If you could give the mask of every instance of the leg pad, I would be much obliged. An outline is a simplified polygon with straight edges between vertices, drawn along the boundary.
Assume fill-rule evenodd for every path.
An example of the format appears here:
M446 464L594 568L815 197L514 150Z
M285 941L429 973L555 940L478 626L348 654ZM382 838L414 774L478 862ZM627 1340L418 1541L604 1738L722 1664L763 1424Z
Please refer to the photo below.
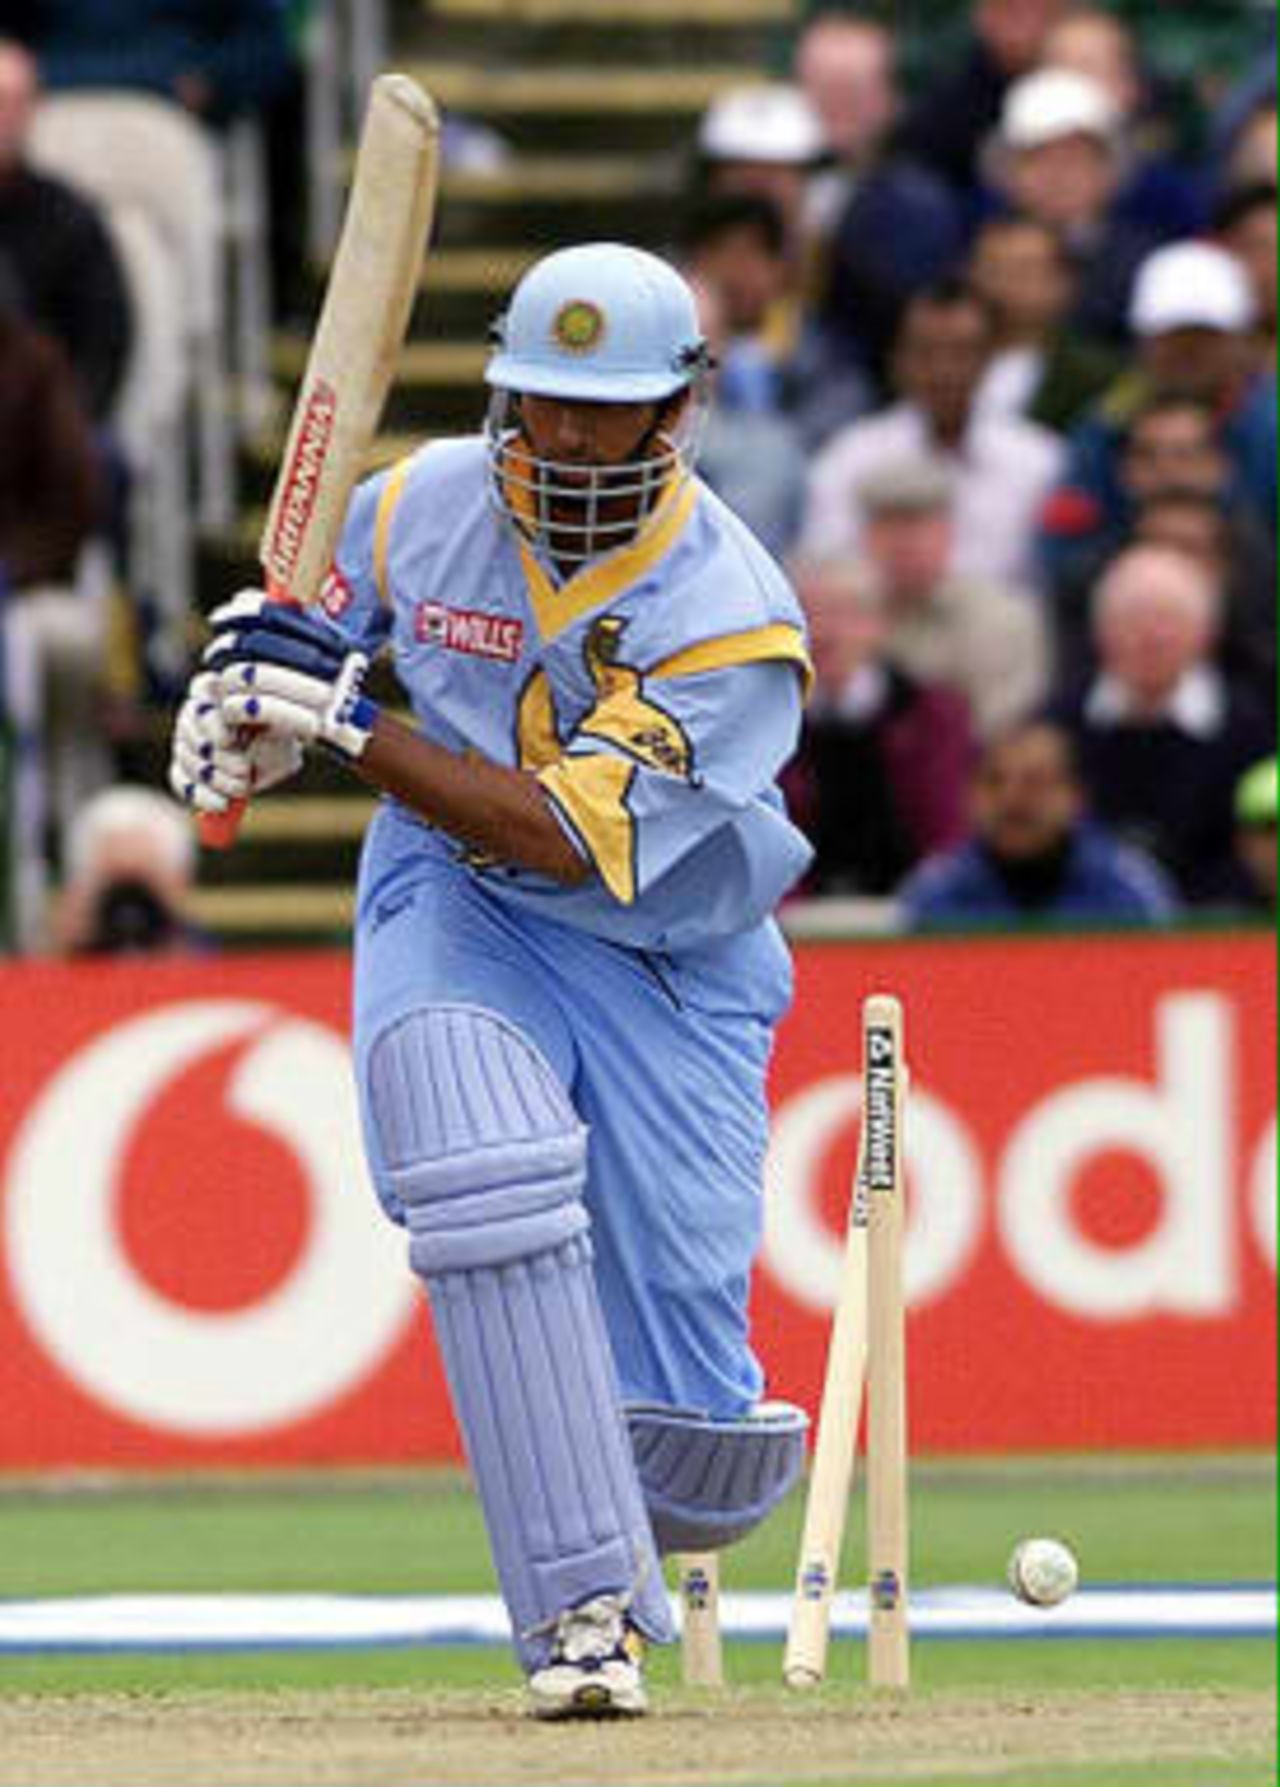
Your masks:
M626 1409L627 1424L658 1549L663 1553L721 1549L736 1542L763 1520L794 1485L803 1470L808 1417L798 1408L784 1402L765 1402L740 1420L718 1421L696 1412L653 1405L631 1405Z

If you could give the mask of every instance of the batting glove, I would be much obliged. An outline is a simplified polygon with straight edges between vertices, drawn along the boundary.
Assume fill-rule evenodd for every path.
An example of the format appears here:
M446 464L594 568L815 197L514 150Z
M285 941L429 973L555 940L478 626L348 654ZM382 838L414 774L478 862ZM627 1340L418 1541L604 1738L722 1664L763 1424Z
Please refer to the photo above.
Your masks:
M291 739L299 745L323 744L350 761L359 759L367 745L379 710L362 692L369 659L324 623L301 611L271 601L260 591L246 590L211 615L214 639L204 653L204 663L218 674L222 717L228 726L262 729L270 736Z
M215 672L205 670L194 675L176 719L171 748L169 783L177 797L197 812L218 814L237 802L279 784L300 769L303 751L295 739L233 729L222 717L219 678Z

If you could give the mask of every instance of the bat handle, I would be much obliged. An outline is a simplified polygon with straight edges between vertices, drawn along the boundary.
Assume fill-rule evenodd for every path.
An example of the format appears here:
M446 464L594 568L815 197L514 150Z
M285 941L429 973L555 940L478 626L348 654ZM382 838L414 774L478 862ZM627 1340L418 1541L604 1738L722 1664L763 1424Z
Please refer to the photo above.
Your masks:
M222 813L202 813L198 819L198 835L201 846L209 850L225 851L233 847L248 803L243 799L235 802Z
M242 824L248 803L247 799L241 799L232 803L224 812L216 814L208 813L199 815L197 825L198 838L202 847L209 850L226 851L233 847ZM272 602L288 606L298 606L279 584L269 577L265 579L267 595Z

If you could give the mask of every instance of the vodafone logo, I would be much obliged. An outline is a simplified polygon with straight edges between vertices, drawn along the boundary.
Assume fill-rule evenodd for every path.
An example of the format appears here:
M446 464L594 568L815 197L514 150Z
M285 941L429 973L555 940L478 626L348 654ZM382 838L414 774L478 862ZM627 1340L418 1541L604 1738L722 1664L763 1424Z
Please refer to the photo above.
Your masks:
M15 1137L8 1161L4 1243L14 1299L37 1342L87 1396L136 1422L188 1436L245 1435L304 1419L360 1383L398 1340L417 1300L399 1239L379 1213L363 1167L349 1058L343 1040L325 1026L260 1001L208 999L165 1005L110 1029L66 1062L35 1099ZM130 1255L119 1218L120 1178L125 1154L169 1084L213 1052L241 1044L227 1082L225 1109L208 1110L208 1148L215 1148L218 1127L236 1119L259 1126L295 1158L306 1190L307 1209L301 1245L281 1276L252 1302L232 1309L195 1310L158 1289ZM189 1138L192 1161L207 1147L197 1122ZM227 1232L220 1242L232 1254L245 1238ZM164 1194L183 1196L181 1166Z
M1273 1115L1257 1137L1240 1136L1236 1126L1238 1045L1232 1002L1215 992L1169 993L1154 1004L1153 1076L1101 1076L1068 1081L1025 1110L1004 1137L997 1159L985 1162L965 1115L913 1081L905 1120L909 1197L906 1239L906 1289L913 1306L940 1298L957 1287L984 1241L988 1220L1010 1266L1046 1305L1090 1322L1123 1323L1163 1314L1204 1321L1226 1320L1238 1310L1246 1244L1274 1271L1276 1263L1276 1123ZM858 1077L829 1077L804 1088L777 1108L766 1170L765 1265L791 1299L809 1309L829 1310L837 1296L843 1243L821 1210L823 1166L838 1138L859 1121L861 1097ZM1158 1213L1146 1231L1121 1245L1106 1244L1082 1225L1073 1196L1087 1171L1119 1156L1142 1163L1158 1187Z

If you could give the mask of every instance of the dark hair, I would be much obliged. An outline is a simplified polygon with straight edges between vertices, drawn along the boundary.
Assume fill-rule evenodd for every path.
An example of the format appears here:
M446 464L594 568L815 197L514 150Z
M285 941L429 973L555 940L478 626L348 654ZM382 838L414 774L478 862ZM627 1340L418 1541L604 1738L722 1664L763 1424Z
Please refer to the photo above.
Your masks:
M787 235L786 224L780 208L767 196L751 193L712 193L699 198L686 212L679 234L681 256L686 259L735 232L746 231L755 234L770 255L780 259L786 251Z
M1196 396L1167 393L1153 397L1144 403L1130 419L1124 433L1124 445L1128 447L1137 432L1148 420L1166 413L1194 411L1205 421L1216 439L1217 431L1217 412L1212 404Z
M1064 771L1072 782L1079 784L1082 778L1078 744L1074 734L1046 712L1034 712L1026 716L1009 722L1000 727L986 740L975 768L976 773L980 773L999 750L1017 743L1034 734L1046 734L1055 742L1061 753Z
M1220 236L1228 234L1251 212L1263 206L1274 213L1278 200L1277 182L1265 180L1255 180L1228 188L1218 200L1214 208L1212 222L1213 233Z
M1222 524L1227 518L1227 506L1225 500L1208 492L1175 487L1156 491L1144 499L1138 506L1137 521L1154 509L1169 507L1192 509L1204 514L1209 514Z
M980 315L987 333L992 336L996 331L996 318L990 302L963 277L952 275L920 288L910 295L903 306L898 322L897 335L900 340L912 312L922 309L953 310L963 308L971 309Z
M1052 246L1056 259L1065 270L1071 265L1065 242L1059 232L1051 224L1023 212L1011 210L993 214L982 221L975 231L971 256L982 238L989 235L1008 234L1018 231L1031 231L1045 238Z

